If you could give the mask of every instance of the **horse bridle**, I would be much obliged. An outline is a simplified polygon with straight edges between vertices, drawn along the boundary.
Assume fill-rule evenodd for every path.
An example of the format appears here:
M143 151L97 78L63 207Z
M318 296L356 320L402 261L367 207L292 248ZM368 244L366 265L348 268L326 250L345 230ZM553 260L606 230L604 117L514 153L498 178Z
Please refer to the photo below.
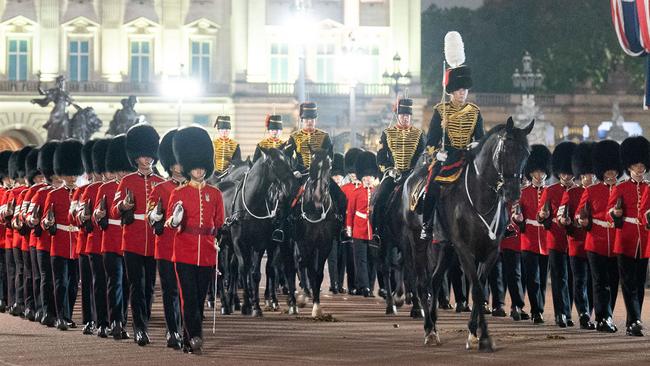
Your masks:
M333 204L332 198L328 193L329 199L329 204L325 210L325 205L322 205L321 214L320 218L313 220L309 218L304 210L304 194L300 199L300 203L301 217L306 221L313 224L319 223L323 221L327 216ZM305 183L305 188L308 182L312 179L309 177ZM326 191L327 193L327 188Z

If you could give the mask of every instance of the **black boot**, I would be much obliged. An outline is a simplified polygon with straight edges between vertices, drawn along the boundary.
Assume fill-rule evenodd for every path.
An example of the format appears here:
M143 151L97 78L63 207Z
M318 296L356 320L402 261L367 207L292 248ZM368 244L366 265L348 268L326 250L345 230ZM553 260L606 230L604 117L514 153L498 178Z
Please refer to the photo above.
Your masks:
M590 330L595 330L595 328L596 328L594 323L590 321L590 318L588 314L584 314L580 315L580 327L581 329Z

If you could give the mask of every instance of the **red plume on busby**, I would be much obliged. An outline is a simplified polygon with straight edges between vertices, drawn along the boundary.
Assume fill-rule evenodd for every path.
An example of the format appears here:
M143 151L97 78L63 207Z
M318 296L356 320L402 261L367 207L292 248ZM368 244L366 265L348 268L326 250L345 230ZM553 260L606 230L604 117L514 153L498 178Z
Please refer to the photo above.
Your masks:
M281 115L267 115L265 119L265 128L268 130L282 130L282 119Z

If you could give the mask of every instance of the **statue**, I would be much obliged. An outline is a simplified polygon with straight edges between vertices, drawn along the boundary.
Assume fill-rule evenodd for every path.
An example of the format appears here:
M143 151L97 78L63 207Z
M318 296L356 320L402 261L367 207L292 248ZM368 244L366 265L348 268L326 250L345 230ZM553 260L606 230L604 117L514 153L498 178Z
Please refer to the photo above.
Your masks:
M70 136L69 125L69 121L66 109L68 105L74 102L65 89L65 76L59 75L55 80L55 87L45 90L41 89L40 70L37 75L39 80L38 87L39 94L45 96L41 99L32 99L31 102L42 107L47 107L50 102L54 102L54 107L51 112L48 120L42 127L48 130L47 140L60 139Z
M102 127L102 122L96 114L93 107L82 108L73 102L73 106L78 110L71 119L69 124L71 133L69 137L77 139L85 143L90 137Z
M107 131L106 134L115 136L122 133L126 133L129 128L139 122L141 118L133 108L138 101L136 96L132 95L127 98L123 98L121 101L123 108L116 111Z
M612 125L610 129L607 133L606 138L621 142L630 135L624 128L624 124L625 120L620 110L619 100L618 100L613 103L612 110L612 116L611 121Z

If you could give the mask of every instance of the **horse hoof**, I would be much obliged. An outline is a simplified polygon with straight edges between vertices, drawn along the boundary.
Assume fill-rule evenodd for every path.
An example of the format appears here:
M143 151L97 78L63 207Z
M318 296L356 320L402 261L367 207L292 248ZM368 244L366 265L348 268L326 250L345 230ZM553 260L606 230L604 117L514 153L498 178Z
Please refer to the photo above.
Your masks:
M400 296L393 296L393 300L397 308L401 308L404 304L405 303L405 299L404 295Z
M424 309L412 308L410 313L410 317L414 319L419 319L424 318Z
M312 317L315 318L321 317L323 314L322 308L321 308L320 304L314 304L313 306L312 313Z
M290 307L289 305L288 314L291 315L298 315L298 309L296 305L291 305Z
M396 315L397 313L397 307L394 305L390 306L387 306L386 309L386 315Z
M433 331L426 334L424 342L425 346L433 346L433 345L437 346L441 344L441 342L438 333Z
M470 333L468 336L468 338L466 344L466 349L469 350L476 348L477 348L479 341L478 337L477 336Z
M479 340L479 344L478 347L479 351L486 352L493 352L496 350L496 346L494 341L493 341L491 337L484 337Z
M296 300L296 303L298 307L303 308L306 306L307 302L307 296L304 294L299 294Z
M263 317L263 312L261 308L256 308L252 310L252 317Z

